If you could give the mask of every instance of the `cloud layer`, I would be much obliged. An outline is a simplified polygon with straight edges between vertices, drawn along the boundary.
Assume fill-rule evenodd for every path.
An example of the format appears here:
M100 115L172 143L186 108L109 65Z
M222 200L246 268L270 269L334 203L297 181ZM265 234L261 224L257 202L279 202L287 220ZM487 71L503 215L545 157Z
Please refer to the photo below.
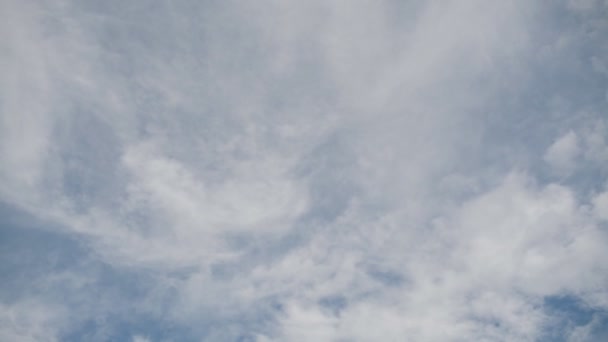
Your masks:
M511 2L375 1L238 2L232 1L62 1L5 1L0 4L0 161L1 263L4 284L0 285L0 339L27 341L542 341L598 341L608 336L608 46L608 4L601 1Z

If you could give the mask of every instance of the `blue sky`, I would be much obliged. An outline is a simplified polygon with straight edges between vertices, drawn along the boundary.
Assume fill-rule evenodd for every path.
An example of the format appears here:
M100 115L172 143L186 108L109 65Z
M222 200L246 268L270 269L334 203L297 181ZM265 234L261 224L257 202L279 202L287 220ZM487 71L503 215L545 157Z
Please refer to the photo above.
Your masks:
M595 342L608 339L608 23L608 2L599 0L515 1L206 1L6 1L0 5L0 340L13 341L539 341Z

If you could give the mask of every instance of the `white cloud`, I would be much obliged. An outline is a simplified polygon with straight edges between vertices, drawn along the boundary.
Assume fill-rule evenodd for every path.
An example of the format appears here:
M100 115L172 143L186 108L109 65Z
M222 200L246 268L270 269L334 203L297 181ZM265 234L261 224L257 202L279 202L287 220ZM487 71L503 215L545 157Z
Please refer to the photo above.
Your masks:
M138 335L134 335L136 336L133 336L132 342L151 342L151 340L145 337Z
M568 175L576 168L577 163L576 159L580 153L578 138L574 132L570 131L565 134L554 142L549 148L545 154L544 159L551 167L555 169L557 173Z
M604 192L599 194L593 198L593 207L595 215L600 219L606 221L608 221L608 192Z
M26 342L49 341L59 341L57 336L61 330L68 326L66 311L62 308L33 300L29 300L10 305L4 304L0 305L0 339L7 341L22 341Z
M282 277L278 282L300 290L294 294L295 300L282 319L284 332L277 340L312 339L306 332L323 333L326 339L355 338L366 341L381 340L397 341L406 336L426 341L443 341L461 338L480 340L535 340L541 336L547 317L540 307L543 297L574 293L593 305L605 306L607 298L604 287L608 271L601 261L608 257L603 247L608 242L602 229L594 224L586 208L578 206L570 190L557 184L539 188L523 175L509 175L499 186L468 201L444 218L439 219L428 235L411 244L394 234L392 242L385 242L379 250L374 250L372 238L365 247L365 256L358 256L351 244L336 241L339 237L326 237L326 244L342 246L338 260L322 259L327 247L300 253L286 268L301 271L304 275L285 272L280 264L271 274ZM364 259L369 258L385 258L389 256L398 260L397 269L408 278L404 287L379 290L365 272ZM346 296L348 304L337 316L302 298L321 298L333 292ZM336 275L324 275L324 265L341 265ZM349 267L345 267L345 260L353 260ZM267 273L263 279L272 280ZM320 284L314 279L325 279Z

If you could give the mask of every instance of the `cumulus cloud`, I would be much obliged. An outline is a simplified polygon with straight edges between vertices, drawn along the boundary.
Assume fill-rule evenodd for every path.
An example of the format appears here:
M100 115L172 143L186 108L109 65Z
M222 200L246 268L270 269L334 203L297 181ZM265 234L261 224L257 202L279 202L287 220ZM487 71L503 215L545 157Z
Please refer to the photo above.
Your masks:
M1 269L10 281L0 287L0 336L8 340L257 341L513 341L594 341L606 334L608 302L607 235L608 207L606 169L608 158L606 111L606 4L600 1L512 2L366 1L238 2L154 1L65 1L55 3L7 1L0 4L0 72L0 206L3 243Z

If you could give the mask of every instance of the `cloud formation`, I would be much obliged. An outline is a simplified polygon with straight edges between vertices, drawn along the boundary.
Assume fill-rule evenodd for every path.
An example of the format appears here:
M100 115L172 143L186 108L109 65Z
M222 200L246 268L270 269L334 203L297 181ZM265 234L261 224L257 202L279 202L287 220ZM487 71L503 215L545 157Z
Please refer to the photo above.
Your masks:
M64 1L5 1L0 4L0 161L1 263L4 284L0 286L0 339L30 341L471 341L597 341L608 336L608 173L608 45L607 4L602 1L511 2L371 1L242 2L226 1Z

